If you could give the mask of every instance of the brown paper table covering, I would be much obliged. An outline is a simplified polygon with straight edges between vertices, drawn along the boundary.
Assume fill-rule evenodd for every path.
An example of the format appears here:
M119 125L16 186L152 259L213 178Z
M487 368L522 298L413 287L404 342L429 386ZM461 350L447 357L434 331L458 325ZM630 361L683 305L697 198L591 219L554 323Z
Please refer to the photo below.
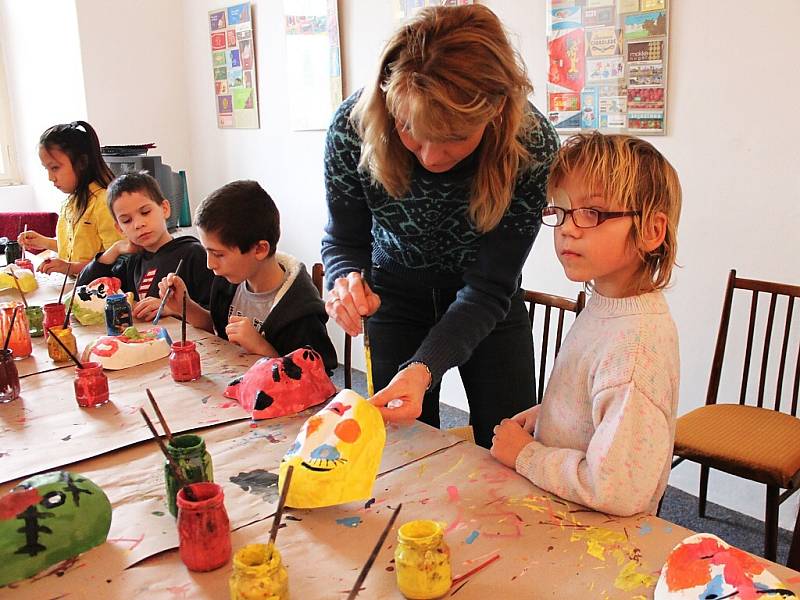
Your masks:
M344 599L396 504L403 501L402 512L367 578L359 597L373 599L402 599L396 587L393 558L397 527L411 519L435 519L446 523L446 540L450 547L454 576L464 574L497 554L499 558L451 590L451 597L463 600L514 596L518 598L611 598L650 599L662 564L673 547L692 532L653 516L611 517L551 497L490 458L486 451L469 443L460 443L381 475L374 486L375 502L367 506L362 502L314 510L288 510L277 543L289 570L291 598ZM61 577L51 575L13 588L17 593L36 591L35 598L156 598L227 599L227 581L232 569L230 564L210 573L190 573L181 562L176 550L167 552L121 572L128 549L108 543L81 556ZM233 532L233 548L266 540L271 520L256 522ZM791 590L800 591L800 573L763 561ZM413 431L409 440L417 444L433 433L425 427ZM0 590L0 598L11 598L10 590Z
M215 424L248 418L248 414L234 401L221 396L230 380L247 370L259 357L244 353L236 346L214 336L196 340L201 357L203 374L196 382L174 383L170 375L167 358L120 371L107 371L111 401L105 405L91 409L79 409L74 397L73 369L60 369L23 378L21 398L0 406L0 483L109 452L152 437L137 411L141 405L150 410L144 388L151 388L173 432L177 433Z
M85 578L100 563L106 576L118 575L127 567L165 550L176 548L178 543L175 521L166 508L163 474L163 457L154 442L146 443L71 465L67 470L84 475L103 488L113 505L112 524L107 543L81 556L81 563L89 567L69 571L61 578L43 578L20 583L19 587L32 597L56 597L59 589L79 589L93 584ZM310 409L298 415L256 422L238 422L199 431L213 459L215 481L223 487L227 512L233 529L262 521L274 513L277 503L277 473L279 462L307 417L318 409ZM387 473L415 460L459 442L458 438L418 423L410 427L390 427L379 473ZM0 486L1 494L13 485Z

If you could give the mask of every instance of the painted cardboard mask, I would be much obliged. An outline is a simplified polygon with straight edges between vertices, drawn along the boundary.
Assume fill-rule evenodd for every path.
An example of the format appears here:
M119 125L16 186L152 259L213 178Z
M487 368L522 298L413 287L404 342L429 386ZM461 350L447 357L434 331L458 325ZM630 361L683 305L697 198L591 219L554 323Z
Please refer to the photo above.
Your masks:
M121 289L121 281L115 277L103 277L94 280L90 283L77 288L74 300L75 304L72 309L72 313L82 325L105 325L105 308L106 298L110 295L124 293ZM133 306L134 302L132 293L126 293L129 304Z
M381 460L386 437L385 425L378 409L352 390L345 389L340 392L319 412L308 419L301 429L296 439L281 461L279 475L279 489L282 489L288 467L293 464L294 470L286 501L287 506L298 508L314 508L334 505L371 498L373 486Z
M741 550L732 547L713 534L701 533L686 538L672 550L663 568L654 592L654 600L669 600L727 598L737 598L743 600L775 600L797 597L767 569L763 562Z
M0 586L32 576L49 567L77 555L105 542L111 523L112 507L104 491L84 476L63 471L57 471L34 476L25 480L0 498L0 555L3 559L0 563Z
M134 327L127 327L121 336L102 336L90 344L84 349L83 360L101 363L104 369L119 370L142 364L163 358L170 354L172 341L166 329L162 327L155 327L148 329L138 330Z
M252 412L252 419L265 419L294 414L325 401L331 397L337 390L326 373L322 358L317 352L307 346L296 350L283 357L259 359L244 375L232 380L225 391L224 396L237 400L245 410Z
M0 271L0 290L11 289L16 290L16 284L11 273L13 272L19 282L20 287L24 293L28 293L37 289L38 285L34 273L27 269L24 269L12 264L2 268Z

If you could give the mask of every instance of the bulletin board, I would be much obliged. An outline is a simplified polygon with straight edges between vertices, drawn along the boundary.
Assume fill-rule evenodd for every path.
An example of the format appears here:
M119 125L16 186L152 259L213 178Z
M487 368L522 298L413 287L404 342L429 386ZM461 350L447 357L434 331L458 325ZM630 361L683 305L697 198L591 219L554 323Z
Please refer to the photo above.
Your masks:
M549 62L547 91L548 115L551 122L559 132L567 134L591 130L638 135L664 135L667 127L667 93L669 14L668 0L547 0L547 38Z
M216 119L219 128L259 128L256 76L256 65L252 11L251 3L245 3L209 11L210 44L211 48Z

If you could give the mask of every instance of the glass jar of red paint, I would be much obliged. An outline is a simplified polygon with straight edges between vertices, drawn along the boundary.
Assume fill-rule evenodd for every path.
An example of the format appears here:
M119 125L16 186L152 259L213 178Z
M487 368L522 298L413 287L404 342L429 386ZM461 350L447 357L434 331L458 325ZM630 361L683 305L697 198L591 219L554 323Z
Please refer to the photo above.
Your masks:
M13 401L19 397L20 389L20 385L17 367L14 361L12 350L7 350L0 349L0 403L5 403Z
M0 339L5 340L11 329L9 340L8 349L12 350L14 359L19 360L30 356L32 352L32 346L28 320L23 303L13 301L0 303ZM13 316L16 310L16 317Z
M187 497L187 488L183 488L178 492L177 499L178 512L177 525L179 537L179 556L190 571L210 571L227 564L231 555L230 523L224 504L224 494L221 486L215 483L205 482L189 485L193 500Z
M49 303L44 305L44 325L45 333L49 328L59 327L63 327L66 316L65 304L61 303ZM46 333L46 338L50 335Z
M83 368L76 367L74 385L76 399L79 406L83 408L91 408L103 405L109 401L109 397L108 380L100 363L94 362L82 362Z
M169 357L169 364L172 377L175 382L185 382L197 380L201 375L201 371L200 356L197 350L194 342L190 341L184 342L173 342L171 346L171 353Z

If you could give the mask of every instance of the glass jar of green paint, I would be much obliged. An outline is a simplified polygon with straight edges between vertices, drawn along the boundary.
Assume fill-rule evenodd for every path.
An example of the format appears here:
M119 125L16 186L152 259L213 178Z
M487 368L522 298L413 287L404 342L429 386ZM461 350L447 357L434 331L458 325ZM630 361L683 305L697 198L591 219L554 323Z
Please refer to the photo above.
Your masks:
M213 482L213 469L211 455L207 452L204 440L198 435L190 434L174 435L165 447L173 460L180 470L187 483ZM165 461L164 472L166 487L166 499L169 512L175 517L177 516L176 496L180 486L173 474L169 464Z
M25 309L29 324L29 329L31 337L42 337L44 334L44 328L43 324L44 320L44 313L41 306L29 306Z

